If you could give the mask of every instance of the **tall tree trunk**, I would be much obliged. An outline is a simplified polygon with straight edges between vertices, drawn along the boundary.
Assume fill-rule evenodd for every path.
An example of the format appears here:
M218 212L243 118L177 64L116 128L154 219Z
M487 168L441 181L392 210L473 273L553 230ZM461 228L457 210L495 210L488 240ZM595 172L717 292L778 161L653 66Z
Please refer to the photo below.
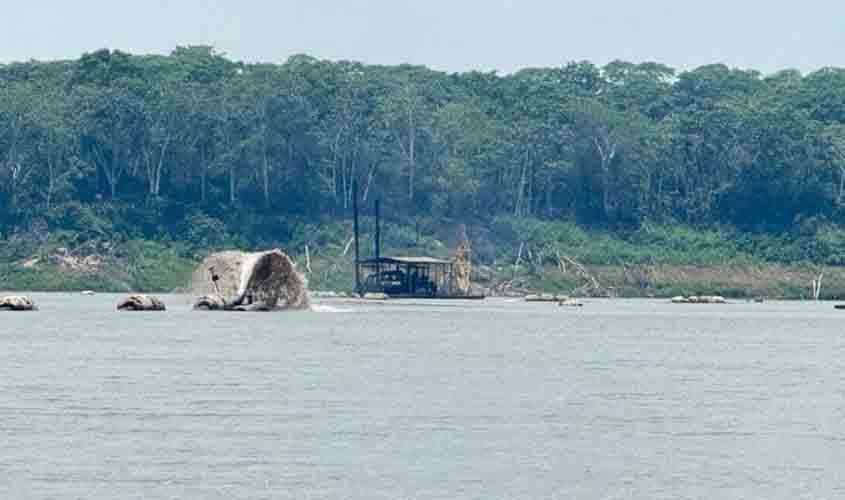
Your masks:
M611 163L615 157L617 145L607 137L593 139L600 157L602 189L602 208L606 220L610 219L611 206L610 205L610 172L609 170Z
M267 151L265 147L263 154L262 177L262 183L264 202L265 208L269 209L270 205L270 163Z
M523 159L520 171L516 196L516 200L514 204L514 216L523 216L528 178L528 168L530 160L530 150L527 146L524 151Z
M201 201L203 205L207 202L207 180L209 167L208 164L208 156L207 149L205 143L201 148L201 174L200 172L201 180Z
M351 182L347 180L346 157L345 151L341 158L341 164L340 168L341 172L343 207L344 214L346 214L348 209L348 203L349 199L348 194L347 184Z
M48 181L46 199L46 209L48 212L51 208L53 194L55 189L56 179L56 159L53 154L52 148L48 146L47 158Z
M375 164L372 162L368 162L370 163L369 167L369 171L365 188L362 198L362 201L365 202L367 201L369 193L370 193L370 189L373 183L375 175Z
M119 168L118 125L117 123L113 123L112 134L112 153L109 170L108 181L109 182L111 198L116 199L117 177L117 169Z
M17 150L16 143L14 140L9 149L5 163L9 174L10 204L12 209L16 209L18 197L17 192L18 169L17 162Z
M114 154L110 163L109 170L107 175L107 179L110 189L110 193L111 199L116 199L116 192L118 180L117 177L117 162L114 158L117 156Z
M531 216L534 212L534 202L535 204L534 196L535 170L534 159L530 159L532 160L529 164L529 168L530 170L528 178L528 191L526 209L526 215Z
M345 196L346 190L344 185L342 184L345 179L343 176L343 172L338 173L339 163L339 144L344 128L342 127L336 134L332 148L332 172L333 194L333 202L336 212L339 207L338 198L338 194L343 194L343 212L346 213L346 203Z
M229 203L233 206L236 202L236 181L235 168L234 163L230 161L228 167L229 189Z
M845 166L840 166L840 180L838 196L837 202L841 205L843 201L843 197L845 194Z
M409 157L409 184L408 191L409 201L413 202L415 193L415 178L416 172L415 155L416 133L413 107L409 105L408 114L409 136L408 159Z
M161 181L163 174L165 164L165 160L171 139L169 135L168 135L165 141L160 148L158 161L156 166L155 175L154 190L153 195L157 197L160 193Z
M292 138L288 138L287 145L287 162L286 167L284 170L284 179L287 183L292 177L292 171L294 167L294 144Z

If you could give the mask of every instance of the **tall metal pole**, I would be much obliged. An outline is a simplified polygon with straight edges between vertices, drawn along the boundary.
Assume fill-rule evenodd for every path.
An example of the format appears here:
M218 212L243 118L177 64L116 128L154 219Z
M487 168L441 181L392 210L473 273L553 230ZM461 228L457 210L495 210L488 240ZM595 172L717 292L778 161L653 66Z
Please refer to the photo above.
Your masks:
M354 242L355 274L354 272L355 280L355 293L360 294L361 290L359 266L359 224L358 201L358 188L357 179L353 179L353 218Z
M376 269L376 275L381 280L380 250L380 203L378 199L376 199L374 208L375 210L375 247Z
M380 225L381 220L380 217L380 200L376 199L375 204L375 256L377 260L380 259L381 234Z

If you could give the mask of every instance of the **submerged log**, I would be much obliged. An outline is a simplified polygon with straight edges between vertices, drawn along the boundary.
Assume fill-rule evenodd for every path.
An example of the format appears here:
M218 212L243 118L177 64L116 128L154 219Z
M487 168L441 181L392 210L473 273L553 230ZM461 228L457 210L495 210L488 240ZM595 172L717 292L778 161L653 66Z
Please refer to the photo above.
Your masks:
M38 309L34 302L30 297L24 296L7 296L3 297L0 297L0 311L36 311Z
M152 296L138 294L134 294L125 298L118 303L116 307L118 311L165 311L166 307L163 301L156 297Z

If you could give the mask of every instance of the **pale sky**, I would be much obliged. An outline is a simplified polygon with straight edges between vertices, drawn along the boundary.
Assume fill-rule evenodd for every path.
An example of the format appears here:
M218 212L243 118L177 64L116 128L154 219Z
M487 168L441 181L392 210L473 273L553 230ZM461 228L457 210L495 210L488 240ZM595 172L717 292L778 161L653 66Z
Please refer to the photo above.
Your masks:
M716 62L770 73L780 69L795 68L807 72L826 66L845 66L845 1L841 0L692 0L462 0L133 0L0 0L0 63L33 59L46 60L78 58L82 53L108 47L135 53L168 53L177 45L212 45L235 60L280 62L299 52L330 60L346 59L379 64L414 63L446 71L495 70L505 73L526 67L557 66L573 60L589 60L601 66L614 59L661 62L683 70Z

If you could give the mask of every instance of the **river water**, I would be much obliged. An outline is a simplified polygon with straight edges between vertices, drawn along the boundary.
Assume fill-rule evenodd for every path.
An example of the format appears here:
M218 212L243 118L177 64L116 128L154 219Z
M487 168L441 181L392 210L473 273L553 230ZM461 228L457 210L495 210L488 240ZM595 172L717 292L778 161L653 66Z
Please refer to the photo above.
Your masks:
M398 302L357 304L340 301L318 301L318 312L255 314L191 312L187 296L165 296L168 313L116 313L114 295L35 294L40 313L0 313L0 498L169 499L173 498L314 499L806 499L845 498L845 312L835 312L830 303L781 303L713 305L672 305L661 301L589 300L581 310L495 299L479 302Z

